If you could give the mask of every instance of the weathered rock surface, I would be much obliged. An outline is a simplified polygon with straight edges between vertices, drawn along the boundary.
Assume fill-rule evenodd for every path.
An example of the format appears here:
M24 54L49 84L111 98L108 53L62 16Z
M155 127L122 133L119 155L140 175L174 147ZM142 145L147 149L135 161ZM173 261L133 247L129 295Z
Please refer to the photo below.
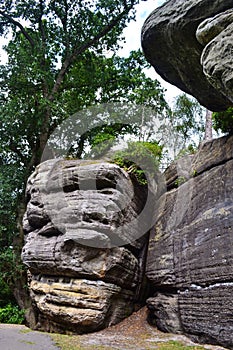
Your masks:
M23 261L29 269L30 290L37 318L36 328L47 331L83 333L98 330L118 322L132 313L135 303L146 297L144 282L148 280L146 287L150 286L150 297L147 301L151 320L163 331L186 334L195 341L218 344L233 350L233 303L232 299L233 285L233 184L232 180L233 164L233 136L226 136L219 139L204 143L195 155L182 158L171 166L165 173L168 191L158 199L158 218L150 233L149 245L147 254L147 241L148 235L144 235L143 226L137 220L148 199L147 190L141 187L123 170L114 164L98 161L59 161L51 160L41 164L28 180L27 191L28 206L24 219L24 226L26 239L22 254ZM145 271L145 263L147 279L143 278ZM130 225L131 220L138 224ZM123 242L124 246L116 245Z
M136 182L132 181L129 175L116 165L102 162L51 160L39 165L28 181L27 190L28 205L24 220L24 225L26 240L22 253L23 261L30 271L30 290L38 320L36 328L41 330L62 332L71 331L78 333L88 332L100 329L116 323L132 313L135 303L140 299L145 259L147 240L139 224L129 225L138 216L144 205L146 194L144 190L138 191ZM126 242L126 247L119 247L118 243Z
M203 67L204 74L212 85L219 91L221 91L233 104L233 61L232 57L233 47L233 9L219 14L212 18L206 20L199 25L197 32L197 38L201 44L206 45L201 56L201 63Z
M142 31L142 46L147 59L154 67L157 72L167 81L175 85L184 91L196 97L201 104L211 110L223 110L232 105L232 27L230 23L225 29L225 25L231 21L231 15L228 16L228 20L222 20L222 13L228 10L232 10L232 0L217 1L201 0L170 0L160 7L153 11L144 24ZM204 20L214 17L221 24L213 25L214 31L214 39L210 36L200 34L200 29L199 25L203 25ZM199 32L198 36L204 36L207 41L212 40L203 51L203 45L199 43L196 37L197 28ZM201 61L201 55L204 68L204 73ZM221 65L224 57L224 67Z
M156 324L159 329L164 332L168 333L170 332L180 334L182 328L179 316L178 294L166 293L161 293L157 292L153 297L148 299L147 302L148 308L153 316L154 319L156 319Z
M233 10L228 10L224 12L219 14L213 17L209 18L208 18L199 25L196 32L196 36L198 41L204 46L208 44L210 42L218 35L228 27L233 21Z
M192 159L189 170L191 177L177 188L176 178L174 168L168 174L170 189L164 197L157 223L151 233L149 247L146 273L155 291L155 295L148 300L148 306L158 326L163 330L173 332L181 332L201 342L207 342L219 344L233 349L233 325L232 321L233 309L232 293L233 283L233 183L232 179L233 167L233 137L224 137L204 144ZM184 162L184 174L188 171L187 166L188 162ZM182 159L178 165L181 167Z

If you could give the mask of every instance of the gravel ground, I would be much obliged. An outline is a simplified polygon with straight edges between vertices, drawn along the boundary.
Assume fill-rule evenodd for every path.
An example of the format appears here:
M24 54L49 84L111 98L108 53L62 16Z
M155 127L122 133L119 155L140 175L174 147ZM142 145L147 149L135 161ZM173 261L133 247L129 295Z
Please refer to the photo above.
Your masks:
M55 346L50 336L45 333L38 332L36 331L32 331L28 328L22 325L0 324L0 349L3 350L58 350L59 348Z
M83 349L93 346L96 347L101 346L116 350L138 350L159 349L158 344L173 341L179 342L184 345L193 347L199 346L209 350L226 350L226 348L210 345L193 343L188 337L181 335L164 333L159 331L156 327L150 326L147 321L147 314L148 312L146 306L137 312L133 313L130 317L124 320L120 323L116 325L99 332L79 336L79 344L83 346Z
M193 343L190 339L182 335L169 334L161 332L147 323L147 309L145 307L140 310L118 324L98 332L83 335L71 336L55 334L50 336L49 334L41 332L33 331L26 327L21 325L12 325L0 324L0 350L59 350L63 349L92 350L100 349L127 350L143 350L162 349L158 344L168 343L172 341L178 342L186 346L191 346L191 349L199 349L200 344ZM202 344L200 348L210 350L226 350L224 347ZM55 341L59 345L55 346ZM170 349L169 346L165 348Z

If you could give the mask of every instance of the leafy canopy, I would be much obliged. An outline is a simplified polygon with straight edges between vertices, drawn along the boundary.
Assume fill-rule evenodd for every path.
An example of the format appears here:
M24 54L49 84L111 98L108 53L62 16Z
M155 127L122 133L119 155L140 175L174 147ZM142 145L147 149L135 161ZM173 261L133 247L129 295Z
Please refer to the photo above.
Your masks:
M233 134L233 107L229 107L226 111L218 112L213 113L213 125L215 130L217 131L219 130L225 133Z
M155 112L160 113L166 108L163 92L159 84L146 77L143 69L148 66L141 52L132 52L128 58L117 57L116 53L121 43L123 30L134 17L134 8L139 0L91 0L7 0L0 3L0 35L11 34L11 40L5 48L8 55L8 63L0 67L0 128L1 132L0 147L0 180L1 184L0 197L0 253L1 277L7 282L11 281L11 286L20 285L15 283L18 275L22 279L22 273L17 270L11 271L14 266L20 266L20 251L23 243L22 216L25 209L24 193L26 180L40 160L47 141L56 128L72 114L87 107L103 103L116 102L139 103L154 108ZM77 139L75 152L76 156L83 157L85 146L99 144L101 139L115 139L123 132L139 132L126 121L127 127L106 121L104 128L94 128Z

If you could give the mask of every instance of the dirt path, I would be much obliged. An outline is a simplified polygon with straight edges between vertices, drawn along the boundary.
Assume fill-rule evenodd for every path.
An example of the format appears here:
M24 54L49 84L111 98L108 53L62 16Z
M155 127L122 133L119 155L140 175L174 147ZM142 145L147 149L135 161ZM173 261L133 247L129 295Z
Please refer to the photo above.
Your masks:
M81 345L80 349L95 349L103 347L103 349L124 350L140 350L165 349L164 345L167 344L165 348L170 350L177 349L184 349L190 346L190 350L198 349L215 350L225 350L227 349L220 346L216 346L204 344L198 344L191 341L190 339L183 335L171 334L161 332L155 327L149 325L147 321L147 314L148 312L146 307L145 307L134 313L132 315L116 325L95 333L79 336L79 346ZM174 343L182 345L180 347Z
M28 328L24 326L18 325L0 324L0 349L3 350L58 350L59 348L55 346L50 336L45 333L38 332L36 331L32 331Z
M147 309L145 307L140 310L118 324L98 332L82 335L72 336L56 334L50 334L34 331L24 326L18 325L10 325L0 324L0 350L88 350L147 350L151 350L155 349L160 350L179 350L177 349L187 350L187 348L191 350L224 350L225 348L219 346L194 344L189 338L182 335L169 334L161 332L155 327L150 326L147 322Z
M220 346L207 345L207 344L202 345L194 343L188 338L182 335L170 334L161 332L155 327L149 325L147 321L147 308L145 307L140 310L116 325L105 329L101 331L84 335L75 336L53 335L53 337L56 341L56 343L60 345L62 350L76 349L81 350L141 350L210 350L227 350Z

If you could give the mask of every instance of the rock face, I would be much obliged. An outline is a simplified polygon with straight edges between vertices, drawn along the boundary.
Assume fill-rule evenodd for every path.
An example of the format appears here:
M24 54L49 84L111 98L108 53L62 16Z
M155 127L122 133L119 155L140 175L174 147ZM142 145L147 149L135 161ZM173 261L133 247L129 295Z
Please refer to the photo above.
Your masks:
M146 58L154 67L157 72L167 81L175 85L184 91L196 97L201 104L211 110L217 111L224 110L232 104L233 93L232 88L232 73L233 69L232 56L232 0L217 1L201 0L170 0L157 9L149 16L144 25L142 31L142 45ZM204 38L204 46L199 42L201 37ZM197 33L199 41L195 38Z
M184 165L184 174L189 172L189 179L177 188L178 180L178 175L175 175L174 167L167 172L167 179L169 186L169 191L165 194L158 221L151 233L150 238L146 274L154 289L154 295L147 302L152 318L159 328L165 331L183 333L200 342L216 343L233 349L233 325L232 321L233 307L232 295L233 289L233 200L232 196L233 190L232 174L233 170L233 137L224 137L204 144L196 155L190 158L188 162L181 159L176 167ZM187 164L192 164L188 170Z
M157 211L158 217L150 232L149 243L140 216L148 201L148 189L140 186L123 170L116 165L105 162L50 160L39 165L28 181L27 190L28 205L24 220L24 226L26 238L22 254L23 261L29 269L30 290L37 319L36 329L47 331L84 333L98 330L118 322L129 315L133 311L135 303L146 300L146 288L151 287L147 304L150 311L150 320L164 332L182 333L200 342L217 344L233 349L233 303L232 299L233 287L233 183L232 179L233 165L233 136L226 136L215 140L204 143L196 154L182 158L168 168L165 174L167 185L167 192L162 194L159 199L154 198L159 208L152 207L152 212ZM136 220L136 224L129 225Z
M133 182L127 173L116 165L102 162L78 161L60 161L50 160L39 165L28 181L27 190L28 205L24 220L24 226L26 238L25 245L22 252L22 258L30 273L30 290L37 318L36 328L41 330L63 332L71 331L78 333L94 331L118 322L130 314L143 293L142 284L147 244L147 239L140 230L140 224L132 226L128 225L140 212L144 204L146 194L143 189L138 191L137 184ZM126 242L126 247L119 247L118 243Z
M232 57L233 47L233 9L216 15L212 18L206 20L199 25L197 32L197 38L201 44L205 45L201 58L201 64L202 64L204 73L211 84L219 91L221 91L233 104L233 61Z

